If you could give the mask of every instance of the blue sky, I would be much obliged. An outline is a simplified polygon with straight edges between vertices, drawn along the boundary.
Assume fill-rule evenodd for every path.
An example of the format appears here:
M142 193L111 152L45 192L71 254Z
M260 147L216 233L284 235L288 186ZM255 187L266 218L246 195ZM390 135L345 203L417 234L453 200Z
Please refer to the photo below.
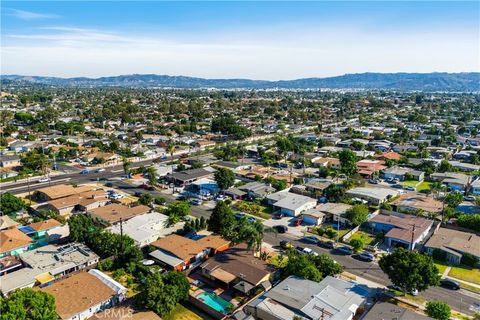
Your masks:
M443 71L454 72L479 70L480 42L480 5L478 1L462 2L437 1L433 2L408 1L404 2L385 1L287 2L224 2L96 1L1 1L2 74L66 76L99 76L138 73L151 73L208 77L239 77L259 79L289 79L305 77L326 76L360 72L420 72Z

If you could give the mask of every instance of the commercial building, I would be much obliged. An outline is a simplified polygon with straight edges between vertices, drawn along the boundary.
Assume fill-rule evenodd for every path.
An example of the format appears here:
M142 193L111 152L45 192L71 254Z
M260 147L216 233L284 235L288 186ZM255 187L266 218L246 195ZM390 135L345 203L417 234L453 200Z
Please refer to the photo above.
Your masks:
M61 184L60 185L56 185L43 188L36 190L34 194L36 199L39 201L47 201L61 198L93 190L95 188L87 185L75 187L71 185Z

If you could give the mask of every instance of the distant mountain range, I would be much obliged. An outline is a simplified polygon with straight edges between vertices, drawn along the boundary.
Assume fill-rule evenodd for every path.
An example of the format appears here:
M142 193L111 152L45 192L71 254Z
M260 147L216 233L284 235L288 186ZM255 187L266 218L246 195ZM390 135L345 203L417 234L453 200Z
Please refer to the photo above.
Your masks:
M317 78L307 78L292 80L269 81L263 80L237 79L208 79L184 76L174 76L150 74L139 74L92 78L81 77L67 78L36 76L6 75L2 76L2 81L14 81L34 83L55 86L84 87L133 87L142 88L163 87L186 88L221 88L230 89L234 88L257 89L270 89L274 88L289 89L314 89L318 88L341 89L381 89L435 91L480 91L480 72L471 72L467 73L372 73L350 74L335 77Z

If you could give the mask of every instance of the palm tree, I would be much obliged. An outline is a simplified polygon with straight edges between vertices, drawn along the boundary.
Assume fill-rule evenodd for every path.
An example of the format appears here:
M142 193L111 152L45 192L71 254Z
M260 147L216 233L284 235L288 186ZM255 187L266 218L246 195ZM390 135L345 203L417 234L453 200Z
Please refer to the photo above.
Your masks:
M131 164L126 157L122 157L122 161L123 169L125 174L128 175L129 172L129 168Z
M173 158L173 154L175 150L175 144L171 141L169 141L166 148L167 153L169 153Z

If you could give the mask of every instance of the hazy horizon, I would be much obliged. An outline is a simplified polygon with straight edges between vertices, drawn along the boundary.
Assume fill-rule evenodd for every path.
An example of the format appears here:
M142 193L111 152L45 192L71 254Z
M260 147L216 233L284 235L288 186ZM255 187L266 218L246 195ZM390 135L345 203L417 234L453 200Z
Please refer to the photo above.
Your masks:
M321 78L354 73L387 73L474 72L480 70L480 4L475 1L458 2L450 1L428 2L415 1L403 2L390 1L292 2L56 2L36 1L32 2L2 1L2 47L1 51L2 67L1 74L96 78L106 76L141 74L179 75L212 79L228 79L285 80L315 77Z

